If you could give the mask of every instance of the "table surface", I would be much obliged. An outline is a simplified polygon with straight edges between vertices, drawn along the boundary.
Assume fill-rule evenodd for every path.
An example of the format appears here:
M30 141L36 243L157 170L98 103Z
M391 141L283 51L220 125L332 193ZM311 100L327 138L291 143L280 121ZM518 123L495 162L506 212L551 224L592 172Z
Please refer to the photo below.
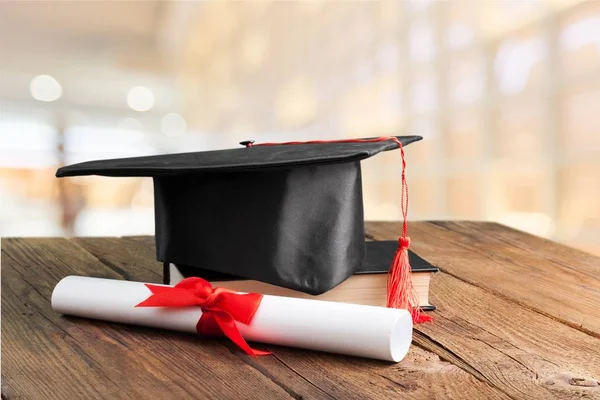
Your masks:
M161 283L162 265L156 261L153 237L99 238L15 238L2 240L2 399L152 398L362 399L401 398L600 398L600 258L493 223L467 222L414 222L409 227L414 251L441 269L431 282L431 300L437 307L434 323L417 326L409 355L399 364L267 345L255 345L273 352L271 356L255 358L247 356L225 339L203 339L192 335L61 316L51 311L50 298L55 283L69 274ZM380 240L397 238L399 223L366 223L367 239Z

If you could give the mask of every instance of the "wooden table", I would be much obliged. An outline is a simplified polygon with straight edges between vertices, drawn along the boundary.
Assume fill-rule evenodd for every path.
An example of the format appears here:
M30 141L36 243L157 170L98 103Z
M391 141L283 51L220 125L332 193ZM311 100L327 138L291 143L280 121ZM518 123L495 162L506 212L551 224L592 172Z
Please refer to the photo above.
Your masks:
M225 339L203 340L190 335L60 316L51 310L49 300L55 283L69 274L151 282L161 282L161 266L156 260L152 237L92 238L3 239L2 249L2 399L175 398L297 399L446 398L600 398L600 258L492 223L456 222L417 222L409 225L414 251L442 269L432 280L431 299L437 307L434 323L415 327L413 345L406 359L398 364L266 345L255 346L272 351L273 356L250 358ZM368 239L394 239L399 231L398 223L367 223Z

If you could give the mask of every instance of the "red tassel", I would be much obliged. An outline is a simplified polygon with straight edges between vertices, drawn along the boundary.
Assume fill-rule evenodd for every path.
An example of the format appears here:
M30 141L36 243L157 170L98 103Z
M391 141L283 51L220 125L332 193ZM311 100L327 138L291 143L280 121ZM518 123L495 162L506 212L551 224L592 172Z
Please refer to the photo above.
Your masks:
M405 156L403 147L400 141L396 139L396 142L399 146L402 159L401 189L401 208L403 219L402 235L399 239L399 245L388 274L387 297L387 307L396 308L403 308L409 311L415 324L427 322L431 322L433 319L422 312L419 306L419 299L412 283L412 271L409 260L408 249L410 245L410 239L407 235L408 193L408 186L405 173L406 167Z
M411 268L409 260L408 251L410 244L410 238L402 236L399 240L399 246L397 250L388 274L387 293L387 307L406 309L412 314L413 323L418 323L431 322L432 318L421 312L418 296L413 286L412 281Z

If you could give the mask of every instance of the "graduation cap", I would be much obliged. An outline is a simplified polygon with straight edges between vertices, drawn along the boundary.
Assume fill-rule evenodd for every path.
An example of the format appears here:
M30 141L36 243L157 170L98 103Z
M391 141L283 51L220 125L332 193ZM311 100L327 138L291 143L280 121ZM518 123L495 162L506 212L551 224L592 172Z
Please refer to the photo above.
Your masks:
M398 249L388 277L388 306L408 308L417 320L419 311L410 277L408 254L409 239L406 235L406 216L408 204L403 146L419 140L419 136L390 137L304 142L268 143L241 142L246 148L93 161L62 167L56 173L57 177L96 175L119 177L152 177L154 181L156 250L158 261L197 267L260 281L316 295L331 289L353 275L362 264L365 256L364 220L361 173L361 161L384 151L400 149L402 157L402 210L404 222Z

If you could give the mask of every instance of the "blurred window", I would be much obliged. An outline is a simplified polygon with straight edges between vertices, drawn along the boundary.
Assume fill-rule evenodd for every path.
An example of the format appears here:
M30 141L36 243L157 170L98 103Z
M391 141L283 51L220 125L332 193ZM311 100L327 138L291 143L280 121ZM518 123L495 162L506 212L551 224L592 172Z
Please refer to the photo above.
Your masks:
M396 42L386 41L379 46L376 56L376 60L379 67L382 73L396 73L400 65L400 51L399 46Z
M510 160L514 163L533 163L540 162L545 153L545 143L543 141L547 131L544 125L544 109L539 105L530 103L526 101L519 102L507 101L499 106L497 115L498 117L498 133L494 139L494 152L498 159L505 160Z
M147 135L142 131L134 129L90 126L84 126L81 125L69 127L65 133L65 155L67 164L98 159L140 156L155 154L156 150L148 141Z
M458 50L466 48L474 43L476 36L475 28L477 20L476 9L469 1L461 0L446 4L445 43L446 47L451 50Z
M485 133L479 112L476 110L459 112L449 117L446 140L445 153L448 160L468 165L472 169L477 168L477 163L480 162L482 150L482 144Z
M438 148L437 143L441 138L440 131L440 124L439 119L435 118L422 117L415 118L407 123L406 133L410 135L418 135L424 138L417 146L412 147L410 152L406 153L411 166L411 170L428 169L432 168L440 159L436 152ZM432 170L432 174L437 174L439 171Z
M433 0L404 0L403 4L406 11L411 14L417 14L429 11L431 7L434 2Z
M446 202L446 212L450 213L455 218L477 219L482 205L482 201L479 188L480 184L480 178L478 174L470 173L459 173L457 174L449 174L444 182Z
M409 25L408 38L408 48L411 61L416 62L424 62L432 60L435 56L437 51L437 46L435 36L434 26L425 20L416 20Z
M584 72L588 72L596 68L600 67L600 3L596 2L589 2L583 4L565 18L560 27L559 38L559 47L561 59L561 64L566 78L576 77Z
M562 112L562 127L560 137L560 145L562 150L569 156L575 156L582 153L587 153L600 150L600 133L599 129L600 119L600 85L597 83L567 90L562 100L561 108Z
M450 63L448 75L448 89L450 93L450 99L453 104L461 105L473 103L480 99L483 93L484 85L484 70L485 66L483 57L476 53L454 57Z
M494 58L494 74L498 92L505 95L511 95L519 93L530 87L539 87L542 83L542 63L546 55L547 49L546 43L540 35L534 35L530 34L523 37L509 37L501 41Z
M83 22L107 23L106 31L82 33L67 24L61 28L65 49L46 52L43 40L25 29L30 24L14 22L26 30L7 32L6 37L19 39L5 65L9 77L1 83L3 106L0 130L0 193L4 204L0 213L0 232L70 232L82 234L113 234L151 232L152 179L84 177L58 181L53 176L58 163L207 149L235 147L240 140L274 141L345 138L395 134L422 135L424 140L406 151L412 198L410 218L459 218L490 219L576 244L592 243L600 253L600 229L598 184L600 145L600 25L600 1L482 1L383 0L368 2L346 1L280 2L208 2L196 13L179 2L167 2L160 9L139 1L134 8L152 10L144 36L131 36L110 27L111 2L94 2L94 9L108 7L102 16L83 4L84 15L72 14ZM377 219L401 218L397 204L400 158L392 151L363 163L365 216ZM60 97L50 103L37 100L51 98L29 93L32 77L52 72L61 86ZM127 92L140 85L152 90L154 101L152 109L140 113L127 106ZM54 39L56 29L40 20L36 29ZM159 30L163 18L180 33L170 38L173 29ZM173 7L186 15L186 21L174 18Z
M428 113L438 109L438 96L439 98L437 83L438 85L437 77L431 69L425 69L413 77L410 83L410 95L411 109L416 113Z
M58 156L57 149L59 142L58 134L54 127L44 122L32 120L9 117L0 121L0 168L43 168L52 167L58 164Z

